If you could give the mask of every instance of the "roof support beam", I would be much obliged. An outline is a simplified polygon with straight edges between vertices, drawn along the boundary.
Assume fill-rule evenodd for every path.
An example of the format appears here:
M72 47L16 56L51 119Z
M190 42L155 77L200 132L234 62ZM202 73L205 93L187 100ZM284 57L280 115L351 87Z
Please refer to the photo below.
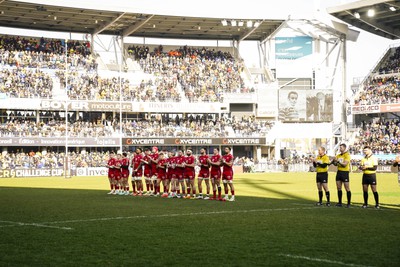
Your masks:
M398 30L392 30L388 27L387 27L382 24L377 23L374 19L362 18L364 19L359 18L361 19L357 19L360 21L375 29L375 30L377 29L389 35L393 36L398 39L400 39L400 31ZM352 15L353 15L351 12L347 11L346 12L347 14ZM358 23L356 22L352 24L355 26L358 26ZM360 28L362 28L361 26Z
M243 35L239 37L239 42L240 42L244 40L248 37L255 31L256 31L259 26L261 26L261 24L262 24L264 20L260 21L260 24L256 27L255 27Z
M262 44L272 39L276 36L279 31L288 26L288 25L287 21L285 21L281 23L279 27L278 27L269 35L265 38L266 39L261 40L261 44Z
M142 22L138 24L131 25L131 26L123 30L122 35L124 37L128 36L136 31L142 27L156 15L153 15L155 14L151 15L146 19Z
M111 21L107 22L104 24L100 26L95 29L94 30L92 33L94 35L98 34L102 32L108 28L113 24L123 17L126 13L125 12L123 13Z

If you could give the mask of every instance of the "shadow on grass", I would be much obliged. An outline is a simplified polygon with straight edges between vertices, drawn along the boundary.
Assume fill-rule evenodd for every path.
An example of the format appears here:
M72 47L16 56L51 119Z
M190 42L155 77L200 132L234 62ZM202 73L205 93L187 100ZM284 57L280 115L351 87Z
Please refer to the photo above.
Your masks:
M193 207L201 211L224 211L268 209L292 209L306 207L314 207L315 200L306 199L290 193L269 188L251 180L241 180L242 184L247 184L265 192L265 196L246 196L236 195L236 202L230 202L189 199L172 199L157 197L143 196L141 197L113 195L108 195L108 190L78 189L63 189L19 187L0 187L1 192L0 197L0 207L3 216L7 214L17 217L21 215L30 214L34 217L42 213L47 216L46 212L60 215L60 218L69 213L69 217L74 218L81 212L88 215L93 214L102 214L105 216L112 214L119 216L127 211L130 216L132 209L140 208L146 206L145 214L159 214L161 209L163 213L170 213L193 212ZM382 203L385 209L390 209L399 210L400 205ZM353 207L358 208L362 204L353 202ZM275 198L271 195L276 195L281 198ZM4 219L2 215L0 219Z

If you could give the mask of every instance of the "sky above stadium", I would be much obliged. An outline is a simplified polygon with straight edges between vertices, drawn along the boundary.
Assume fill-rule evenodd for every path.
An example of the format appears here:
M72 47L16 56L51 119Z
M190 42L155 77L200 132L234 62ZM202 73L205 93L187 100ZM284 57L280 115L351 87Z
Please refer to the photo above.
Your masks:
M336 20L325 11L327 7L340 5L356 1L348 0L308 0L304 1L298 0L282 0L276 1L254 0L248 0L241 2L236 2L229 0L208 0L196 1L174 0L163 1L161 0L149 0L145 1L135 0L116 0L110 1L100 0L96 1L90 0L70 0L66 1L42 0L31 0L32 3L66 6L81 8L97 9L152 14L172 15L202 17L219 17L241 19L249 18L256 19L285 19L289 18L296 19L316 19L331 26L331 20ZM347 48L347 52L348 87L353 77L364 77L377 62L386 50L390 44L399 44L400 41L392 41L355 28L361 32L357 42L348 42ZM246 59L246 64L250 66L258 64L258 56L256 49L246 49L246 44L241 51L242 57ZM26 34L24 31L16 30L11 31L0 28L3 33ZM59 38L65 38L63 33Z

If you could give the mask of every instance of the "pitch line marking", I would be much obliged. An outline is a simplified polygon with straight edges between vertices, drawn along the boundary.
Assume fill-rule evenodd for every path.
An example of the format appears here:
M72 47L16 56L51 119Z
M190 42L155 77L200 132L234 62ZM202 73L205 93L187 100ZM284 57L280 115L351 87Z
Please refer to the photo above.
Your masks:
M63 227L47 225L39 223L28 223L9 221L0 221L0 223L7 223L10 225L0 225L0 228L8 227L23 226L32 226L36 227L49 228L65 230L73 230L73 228L67 227Z
M302 210L311 209L317 209L314 207L310 207L308 208L287 208L265 209L242 210L232 211L223 211L205 212L183 213L168 214L150 215L142 215L122 217L107 217L103 218L83 219L71 220L59 221L47 222L41 223L46 225L51 224L78 223L85 222L109 221L114 220L125 220L134 219L155 218L170 217L191 216L204 215L225 214L246 213L261 212L284 211Z
M296 259L304 259L304 260L320 262L326 263L339 265L353 267L373 267L371 266L363 265L347 263L339 261L334 261L325 259L315 258L305 256L288 254L278 254L278 256L283 256Z

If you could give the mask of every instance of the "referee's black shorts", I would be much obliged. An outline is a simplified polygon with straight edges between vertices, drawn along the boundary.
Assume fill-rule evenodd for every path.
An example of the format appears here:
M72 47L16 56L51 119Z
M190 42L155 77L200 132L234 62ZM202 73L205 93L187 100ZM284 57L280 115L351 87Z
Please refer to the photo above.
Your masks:
M347 182L349 182L349 171L337 171L336 177L336 181Z
M362 184L365 185L375 185L377 184L376 179L376 173L369 174L365 174L365 172L362 177Z
M328 181L328 172L319 172L318 174L317 172L316 178L316 182L319 183L327 183Z

